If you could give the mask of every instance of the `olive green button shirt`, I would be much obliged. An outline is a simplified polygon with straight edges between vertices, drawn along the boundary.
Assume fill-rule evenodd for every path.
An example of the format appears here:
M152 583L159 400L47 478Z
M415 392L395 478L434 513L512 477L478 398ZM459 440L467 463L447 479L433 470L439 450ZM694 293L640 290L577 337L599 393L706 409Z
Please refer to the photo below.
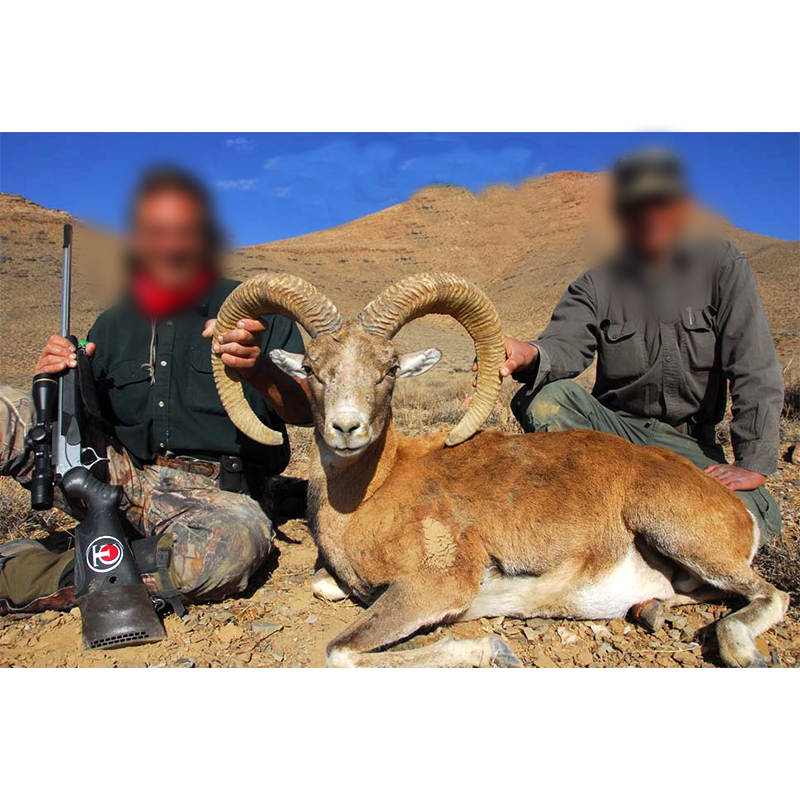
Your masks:
M237 430L222 407L213 378L211 360L211 341L202 337L206 321L216 316L225 298L239 284L235 280L220 279L202 301L175 315L153 323L139 312L128 298L100 315L89 332L88 339L98 346L93 360L93 372L104 415L112 423L115 436L141 462L151 462L159 453L218 458L222 455L235 455L250 463L263 464L272 475L282 472L289 460L288 442L282 446L268 447L250 440ZM297 326L286 317L271 315L264 318L269 329L262 337L262 353L278 347L296 353L304 352L303 342ZM245 396L258 417L271 428L285 433L284 423L260 393L245 382Z
M535 342L541 354L532 372L514 375L516 379L532 384L532 391L549 382L577 376L597 357L596 382L592 394L607 408L656 419L673 426L687 424L697 438L713 438L715 424L722 420L729 390L732 401L731 437L737 465L767 475L777 468L783 389L781 370L756 283L746 257L727 241L682 241L663 270L648 270L629 255L622 255L608 263L584 273L571 284L555 308L550 323Z

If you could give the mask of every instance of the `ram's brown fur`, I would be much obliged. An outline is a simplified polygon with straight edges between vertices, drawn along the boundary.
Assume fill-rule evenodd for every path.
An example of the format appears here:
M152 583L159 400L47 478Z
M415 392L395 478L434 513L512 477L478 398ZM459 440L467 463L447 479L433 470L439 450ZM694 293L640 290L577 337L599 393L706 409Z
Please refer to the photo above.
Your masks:
M378 618L358 622L330 646L331 660L335 664L414 663L409 653L364 653L388 644L428 623L470 615L469 610L488 572L507 577L563 575L530 611L530 615L575 616L571 595L613 571L633 548L671 577L678 563L729 590L770 595L782 611L786 601L749 569L756 531L753 520L735 495L682 457L661 449L636 446L612 435L588 431L518 435L483 432L455 448L445 448L444 433L412 439L397 434L390 415L391 385L370 398L369 408L381 432L358 458L337 458L321 433L326 417L324 384L316 385L312 376L312 398L317 429L310 474L310 523L320 551L337 578L367 603L392 586L412 587L413 599L398 591L394 608L383 605ZM310 346L309 357L323 381L336 374L347 383L352 377L342 371L341 352L355 346L368 384L375 386L376 362L386 363L385 341L371 353L373 342L360 331L348 328L330 342L324 337ZM487 663L493 661L492 642L484 642L465 657ZM430 654L418 654L422 664L448 663L448 653L442 648ZM501 647L496 660L508 661Z
M553 616L595 618L624 615L632 606L655 628L670 605L700 601L713 591L742 595L749 603L717 624L720 654L730 666L763 666L754 638L784 616L788 599L751 569L759 529L737 496L675 453L633 445L611 435L588 431L518 435L475 433L490 412L499 391L498 368L503 362L502 328L492 303L477 288L455 275L432 273L410 277L389 288L354 321L344 322L330 302L309 285L293 276L266 275L240 286L225 319L284 309L313 333L305 356L273 350L270 357L289 374L308 379L315 432L309 487L309 521L323 559L335 579L323 568L313 582L317 595L334 600L349 589L370 605L359 619L328 645L328 663L335 666L518 666L518 660L500 637L439 643L410 651L392 652L385 649L431 624L486 616ZM397 434L392 423L391 404L396 377L418 375L438 361L438 350L398 355L391 339L404 323L426 313L452 313L474 337L478 355L477 392L463 419L450 433L410 439ZM216 371L221 398L235 423L250 435L267 437L225 370Z

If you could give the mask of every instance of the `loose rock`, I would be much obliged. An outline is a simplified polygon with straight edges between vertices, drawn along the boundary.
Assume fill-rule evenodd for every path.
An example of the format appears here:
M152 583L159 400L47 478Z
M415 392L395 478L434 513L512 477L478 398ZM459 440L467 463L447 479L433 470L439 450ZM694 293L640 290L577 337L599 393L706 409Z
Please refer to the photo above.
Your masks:
M696 637L697 633L696 629L692 626L687 625L681 632L681 637L683 641L692 641Z
M541 637L543 632L535 630L532 628L527 626L522 629L522 633L528 641L536 641Z
M283 629L283 625L262 620L263 621L256 621L252 623L252 628L253 632L266 638Z
M241 637L243 632L235 623L229 623L217 632L217 637L224 642L229 643Z
M680 651L673 654L673 659L678 662L684 664L697 664L697 657L691 649L687 651Z
M617 635L621 635L626 627L625 621L621 619L614 619L609 622L608 627L612 634Z
M567 628L563 627L558 627L557 632L563 644L566 645L572 644L577 642L577 635L575 634Z

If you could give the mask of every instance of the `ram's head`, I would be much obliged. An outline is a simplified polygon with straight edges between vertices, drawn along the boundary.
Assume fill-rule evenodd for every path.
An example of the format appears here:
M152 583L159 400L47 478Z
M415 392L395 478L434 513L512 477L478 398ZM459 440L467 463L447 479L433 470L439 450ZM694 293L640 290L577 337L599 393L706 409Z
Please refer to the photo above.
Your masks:
M427 314L447 314L463 325L475 342L478 366L476 393L463 417L447 436L446 445L456 445L473 436L491 412L500 389L499 371L504 359L504 340L497 312L486 296L471 283L450 273L424 273L408 277L391 286L367 306L355 320L345 322L331 302L312 285L295 276L279 273L255 277L238 286L225 302L217 317L217 329L221 334L233 328L238 320L274 312L291 318L304 327L311 337L305 356L274 349L269 356L288 375L308 378L315 424L327 445L342 457L358 455L381 435L388 417L396 379L421 374L437 363L442 354L434 348L403 354L397 353L392 339L405 324ZM282 443L282 436L262 424L244 399L239 375L215 356L213 361L216 384L222 402L232 421L246 435L269 446Z

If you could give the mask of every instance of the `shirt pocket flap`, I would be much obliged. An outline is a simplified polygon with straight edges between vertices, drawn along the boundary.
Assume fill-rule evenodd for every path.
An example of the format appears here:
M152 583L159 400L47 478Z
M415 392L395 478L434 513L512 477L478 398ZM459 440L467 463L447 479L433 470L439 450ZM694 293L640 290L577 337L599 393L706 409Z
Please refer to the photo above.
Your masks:
M601 326L608 341L613 342L621 341L630 337L640 329L641 320L630 320L622 322L614 322L610 320L604 320Z
M146 368L147 365L135 360L129 360L114 365L107 370L107 380L110 385L115 388L120 388L127 385L148 380L150 376Z
M193 368L199 372L206 373L213 373L211 358L211 346L204 348L191 348L190 355L190 362Z
M696 310L691 308L688 308L681 312L682 323L685 329L692 331L709 331L711 328L706 318L705 312Z

